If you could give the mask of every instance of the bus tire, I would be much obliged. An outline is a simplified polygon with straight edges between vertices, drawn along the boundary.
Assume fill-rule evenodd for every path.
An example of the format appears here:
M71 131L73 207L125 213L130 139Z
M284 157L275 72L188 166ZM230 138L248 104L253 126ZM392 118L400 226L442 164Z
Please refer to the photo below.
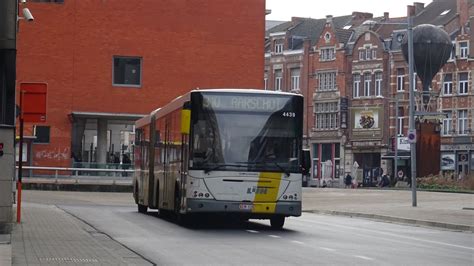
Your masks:
M145 214L146 213L147 213L148 206L143 205L141 204L137 204L138 208L138 212L141 213Z
M270 223L272 228L275 229L282 229L283 225L284 227L285 220L285 216L277 216L270 218Z

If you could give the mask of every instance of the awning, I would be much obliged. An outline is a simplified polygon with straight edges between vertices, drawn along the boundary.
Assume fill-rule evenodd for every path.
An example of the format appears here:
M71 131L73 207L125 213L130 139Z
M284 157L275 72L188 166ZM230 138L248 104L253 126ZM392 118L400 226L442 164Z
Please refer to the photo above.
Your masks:
M69 115L72 120L77 119L75 118L80 118L97 119L102 118L110 120L122 120L135 121L145 116L146 115L140 114L116 113L112 113L92 112L71 112Z
M406 151L399 151L397 155L397 156L399 160L401 159L406 160L411 158L410 152ZM381 156L381 159L386 159L393 160L395 157L395 153L393 152L389 152L386 154Z

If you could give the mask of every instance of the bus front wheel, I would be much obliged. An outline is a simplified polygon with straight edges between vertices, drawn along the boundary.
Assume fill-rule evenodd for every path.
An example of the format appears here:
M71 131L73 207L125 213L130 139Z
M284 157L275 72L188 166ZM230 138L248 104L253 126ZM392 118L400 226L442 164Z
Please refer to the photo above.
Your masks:
M136 204L138 205L138 212L141 213L147 213L147 211L148 207L144 205L140 204Z
M283 226L285 221L285 217L283 216L277 216L270 218L270 223L272 228L277 229L281 229Z

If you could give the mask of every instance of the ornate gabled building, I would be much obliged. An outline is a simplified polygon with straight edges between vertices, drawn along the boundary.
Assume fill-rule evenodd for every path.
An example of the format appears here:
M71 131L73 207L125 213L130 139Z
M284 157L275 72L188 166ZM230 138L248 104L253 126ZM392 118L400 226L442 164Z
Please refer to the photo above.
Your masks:
M408 66L401 52L401 43L406 34L406 17L390 18L388 11L381 17L373 18L371 13L354 12L351 16L333 17L329 16L325 19L310 19L294 18L267 31L265 62L265 89L301 92L305 97L305 131L306 147L310 148L313 159L312 176L314 185L322 184L321 180L339 178L350 172L365 185L375 185L382 173L388 173L393 177L400 175L404 178L410 177L410 155L406 137L409 126L409 87ZM421 81L416 77L416 112L427 111L433 114L417 117L418 143L418 174L444 172L466 175L474 172L474 123L473 54L474 46L471 32L474 11L472 0L449 1L435 0L427 6L421 3L414 3L414 25L431 24L441 27L449 33L455 46L450 59L434 78L430 91L431 99L428 107L421 104ZM397 143L398 170L394 169L395 143ZM369 20L373 23L362 23ZM427 157L430 163L425 163Z

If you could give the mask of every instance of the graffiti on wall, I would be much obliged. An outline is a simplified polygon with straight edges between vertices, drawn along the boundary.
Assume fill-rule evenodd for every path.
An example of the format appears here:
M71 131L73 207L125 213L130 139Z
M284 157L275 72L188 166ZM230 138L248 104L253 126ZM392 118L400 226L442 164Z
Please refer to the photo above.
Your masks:
M53 149L52 149L40 151L35 152L35 159L39 159L56 160L58 161L65 160L69 159L69 155L70 153L69 148L55 148Z

